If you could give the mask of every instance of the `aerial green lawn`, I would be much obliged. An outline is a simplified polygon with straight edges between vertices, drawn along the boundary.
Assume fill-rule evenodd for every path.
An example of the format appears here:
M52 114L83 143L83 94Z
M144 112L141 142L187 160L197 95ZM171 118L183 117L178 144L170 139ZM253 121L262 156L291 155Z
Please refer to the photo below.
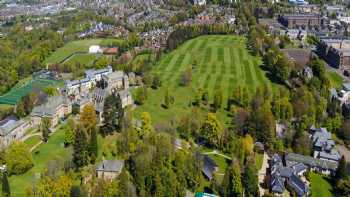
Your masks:
M80 40L74 41L68 43L64 46L58 49L49 56L45 61L46 64L51 64L58 63L63 60L70 55L76 52L83 52L88 53L89 47L92 45L96 45L100 44L101 40L102 39L88 39L84 40Z
M340 76L339 75L339 74L334 71L330 71L329 70L328 75L331 81L331 86L337 88L343 87L342 86L343 82L343 78Z
M276 89L277 85L272 83L266 76L264 71L260 68L261 62L260 58L252 56L246 48L246 41L244 37L227 35L211 35L209 36L201 36L186 42L173 51L163 56L159 63L154 66L153 73L157 73L161 77L162 83L162 87L157 90L150 90L148 93L148 98L145 104L139 107L134 111L137 118L142 112L146 111L151 114L153 122L167 121L178 118L185 113L189 113L188 106L199 88L209 91L210 101L212 104L214 93L217 89L221 89L223 93L223 107L217 114L221 120L226 121L221 117L226 117L225 110L227 99L233 92L234 88L239 85L243 85L247 86L250 92L254 92L256 88L263 85L267 85L271 90ZM186 87L179 86L179 78L182 72L187 69L192 67L192 65L196 65L192 69L192 82L190 86ZM167 88L176 101L168 110L161 107ZM201 111L205 116L208 107L204 107Z
M314 173L310 173L311 190L312 196L313 197L332 197L333 195L332 190L332 186L327 179L328 178L319 174Z
M29 138L25 141L23 142L30 148L37 144L41 141L41 136L33 136Z
M73 65L77 63L79 63L83 65L86 65L86 67L89 67L90 64L91 66L94 62L96 60L102 55L100 54L91 54L85 53L87 54L76 54L70 57L70 58L63 62L63 64Z
M9 179L11 190L11 196L24 196L26 188L30 187L36 181L38 176L45 171L48 162L50 161L57 160L57 162L63 162L67 160L70 156L72 152L72 148L64 148L63 141L64 143L64 132L60 129L50 136L48 143L42 144L32 152L34 164L34 167L26 173L22 175L12 176Z

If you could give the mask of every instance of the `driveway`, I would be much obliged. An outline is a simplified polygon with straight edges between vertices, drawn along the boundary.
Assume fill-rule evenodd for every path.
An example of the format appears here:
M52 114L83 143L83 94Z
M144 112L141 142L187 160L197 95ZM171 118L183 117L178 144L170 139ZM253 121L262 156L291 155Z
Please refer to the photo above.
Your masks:
M262 165L261 170L260 168L258 173L259 183L259 188L260 196L263 196L265 192L265 189L261 186L264 185L265 175L266 177L266 171L268 167L268 160L270 159L268 155L264 152Z

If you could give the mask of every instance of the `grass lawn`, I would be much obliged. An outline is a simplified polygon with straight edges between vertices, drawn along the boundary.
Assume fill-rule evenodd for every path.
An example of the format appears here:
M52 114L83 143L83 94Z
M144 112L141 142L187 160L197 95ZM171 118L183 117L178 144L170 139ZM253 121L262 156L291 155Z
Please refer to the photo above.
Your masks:
M331 81L332 88L333 87L338 88L342 87L343 82L343 78L340 76L339 75L339 74L333 71L329 71L328 74Z
M44 62L44 63L49 64L59 63L60 62L70 55L76 52L79 52L88 53L89 47L92 45L98 45L107 46L111 43L114 43L120 41L119 39L107 38L105 39L88 39L73 41L68 43L64 46L58 49L49 56ZM85 57L81 57L83 58L87 58L86 55Z
M257 170L260 170L262 166L263 160L263 154L257 153L255 153L255 157Z
M189 103L194 97L196 91L200 88L209 92L210 103L212 102L214 93L219 87L223 92L223 108L217 113L220 119L225 122L226 113L224 109L228 97L238 85L244 85L248 87L250 91L254 91L256 88L265 84L271 89L275 89L277 85L271 83L269 79L265 76L265 72L260 67L261 63L261 59L250 55L246 47L245 38L238 36L216 35L203 36L187 41L175 50L163 56L159 63L154 66L152 72L159 74L162 81L162 87L157 90L149 90L147 102L135 110L136 117L139 117L142 112L146 111L150 113L154 123L173 119L177 119L182 115L189 112ZM182 87L178 86L180 73L193 65L195 66L192 70L192 82L190 86L186 87ZM161 108L166 89L175 97L175 103L168 109ZM201 111L203 116L208 112L207 107L203 107Z
M92 65L96 59L97 60L100 56L101 55L91 54L86 53L88 54L78 54L74 55L64 62L63 62L64 64L73 65L77 63L79 63L83 65L86 65L86 67L89 67L89 65Z
M333 196L332 191L332 186L327 179L327 177L315 173L311 173L310 175L311 189L312 197L331 197Z
M212 154L208 155L208 156L215 161L218 166L219 169L218 169L217 173L222 174L224 174L228 165L228 162L231 162L229 161L225 158L221 156Z
M32 183L36 180L36 176L44 171L48 162L53 160L64 161L70 156L72 152L71 148L64 148L63 144L64 138L64 133L62 130L58 130L50 137L48 143L40 145L38 148L33 151L32 156L33 154L34 167L26 173L22 175L12 176L9 179L11 190L12 196L24 196L26 188L30 187Z
M73 41L68 43L64 46L58 49L47 58L44 63L49 64L57 63L61 61L65 58L73 53L78 52L88 52L90 46L92 45L96 45L100 44L101 40L102 39L87 39L85 40L81 40Z
M41 137L39 136L34 136L29 138L25 141L23 142L30 148L32 147L41 141Z

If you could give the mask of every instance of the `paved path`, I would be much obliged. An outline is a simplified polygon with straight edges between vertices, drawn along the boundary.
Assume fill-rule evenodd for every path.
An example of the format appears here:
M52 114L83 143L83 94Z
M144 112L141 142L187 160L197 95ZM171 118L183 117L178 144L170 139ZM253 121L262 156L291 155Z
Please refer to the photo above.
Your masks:
M41 133L39 132L35 132L37 133L32 133L28 135L23 136L20 140L23 141L25 141L30 138L34 136L41 136Z
M261 170L260 168L258 173L259 183L259 188L260 196L263 196L265 192L265 189L261 186L264 185L264 182L266 174L266 169L268 168L268 164L269 156L265 153L267 152L264 152L262 165Z
M225 158L229 160L232 160L232 158L226 155L220 153L216 150L211 151L213 152L207 152L202 154L209 155L218 155Z

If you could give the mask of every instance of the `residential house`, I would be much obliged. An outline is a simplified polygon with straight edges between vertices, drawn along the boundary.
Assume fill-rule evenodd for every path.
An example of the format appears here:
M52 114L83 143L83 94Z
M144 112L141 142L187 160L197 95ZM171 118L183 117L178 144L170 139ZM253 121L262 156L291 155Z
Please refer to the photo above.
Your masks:
M307 65L310 59L311 55L311 50L309 49L282 49L282 51L296 66L302 69L303 68Z
M281 29L285 28L277 21L278 20L267 18L262 18L258 20L259 24L268 28L268 32L271 34L276 35L280 34Z
M324 128L314 129L314 126L310 129L312 133L312 140L314 152L314 154L313 152L314 158L318 158L324 160L336 161L336 162L340 160L341 156L335 147L335 143L333 139L332 141L331 133L326 130L328 129Z
M108 180L112 180L119 176L124 166L124 161L120 160L103 160L96 168L97 177L103 179Z
M278 17L279 22L286 27L292 29L300 29L298 28L305 29L311 29L316 28L314 29L319 29L323 26L325 22L324 18L322 18L322 16L318 14L285 14Z
M29 129L31 126L29 121L22 119L19 120L14 117L10 116L0 121L0 140L2 145L7 146L11 144L14 140L18 140L23 137L27 129Z
M196 5L202 6L206 5L206 0L195 0L193 1L194 5Z
M270 188L271 192L277 195L282 195L284 192L285 188L285 184L290 188L297 193L297 195L301 197L306 196L309 194L309 188L307 184L308 183L303 182L301 178L307 170L307 166L301 163L296 163L290 166L284 166L283 163L282 159L278 154L274 154L269 162L270 178Z
M213 177L215 172L218 171L218 166L215 161L208 156L209 155L205 155L198 153L196 154L196 158L202 161L203 163L202 172L205 176L207 179L211 180Z
M89 53L92 54L103 53L103 51L100 46L97 45L93 45L89 47Z
M321 40L317 46L317 54L323 59L331 66L338 69L350 69L350 41L349 39L337 38L329 38L325 39L321 39Z
M292 166L298 163L301 163L305 165L312 171L316 171L326 175L333 174L336 170L338 166L338 162L327 160L320 159L311 157L312 156L308 156L292 153L288 153L285 157L286 162L287 166Z
M72 107L71 103L66 97L60 96L56 96L52 97L49 97L47 102L39 106L34 107L31 113L31 123L34 127L40 124L42 119L45 118L49 118L51 125L51 127L55 127L59 122L60 120L72 112Z

